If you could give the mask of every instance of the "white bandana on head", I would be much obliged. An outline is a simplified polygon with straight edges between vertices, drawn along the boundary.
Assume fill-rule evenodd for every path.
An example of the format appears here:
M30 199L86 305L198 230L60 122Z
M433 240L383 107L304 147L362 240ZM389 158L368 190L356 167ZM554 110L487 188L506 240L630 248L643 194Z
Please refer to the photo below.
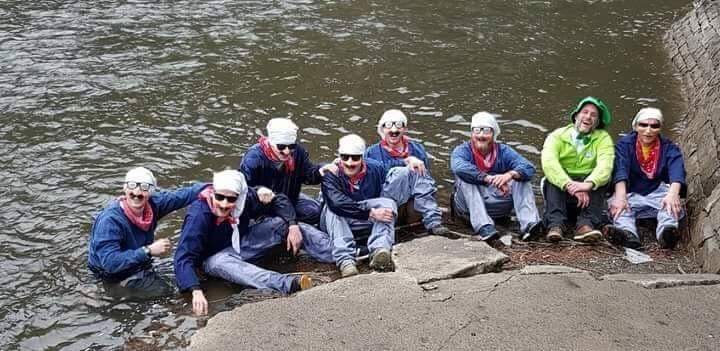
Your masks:
M267 125L268 139L272 145L282 144L288 145L296 143L298 128L296 124L287 118L274 118L269 121Z
M654 119L658 121L662 126L663 122L663 116L661 110L656 108L650 107L647 107L640 109L633 119L632 124L633 128L635 128L639 122L649 119Z
M488 127L493 129L493 141L496 142L499 135L501 131L499 126L494 116L488 112L482 111L484 112L479 112L473 115L471 123L471 128L477 128Z
M378 123L377 127L377 131L381 138L384 137L384 133L382 131L383 125L387 122L402 122L406 127L408 122L406 115L401 111L396 109L392 109L384 112L381 118Z
M235 206L231 215L235 220L236 223L244 209L244 206L247 195L248 189L244 175L240 172L236 170L226 170L214 174L213 179L213 187L214 191L230 191L236 193L238 196ZM233 231L231 240L233 248L237 253L240 253L240 241L237 223L231 225Z
M339 143L338 154L343 155L363 155L365 152L365 148L366 148L364 140L359 136L355 134L350 134L343 137L339 139Z

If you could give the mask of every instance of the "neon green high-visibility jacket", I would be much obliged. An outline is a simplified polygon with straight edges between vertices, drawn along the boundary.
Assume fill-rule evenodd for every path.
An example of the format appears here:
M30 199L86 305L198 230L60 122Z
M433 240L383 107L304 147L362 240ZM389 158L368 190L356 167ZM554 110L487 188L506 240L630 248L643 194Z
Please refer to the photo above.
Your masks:
M571 124L553 131L546 139L541 154L542 168L547 179L550 183L562 189L573 179L581 178L585 181L593 183L595 189L608 183L611 178L614 159L614 144L610 135L603 129L596 129L588 136L589 140L582 151L578 153L574 143L572 133L575 125Z

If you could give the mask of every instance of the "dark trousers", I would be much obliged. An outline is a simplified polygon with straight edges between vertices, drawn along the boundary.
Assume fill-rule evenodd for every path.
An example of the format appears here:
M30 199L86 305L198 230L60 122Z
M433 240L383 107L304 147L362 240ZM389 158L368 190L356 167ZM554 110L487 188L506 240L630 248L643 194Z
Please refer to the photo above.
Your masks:
M599 228L603 222L603 212L605 205L605 195L607 187L604 186L590 192L590 201L588 207L581 209L577 207L577 199L551 183L546 178L543 182L543 192L545 205L544 218L544 223L547 229L556 226L563 227L569 218L568 214L577 214L576 227L584 225L589 225L594 228Z

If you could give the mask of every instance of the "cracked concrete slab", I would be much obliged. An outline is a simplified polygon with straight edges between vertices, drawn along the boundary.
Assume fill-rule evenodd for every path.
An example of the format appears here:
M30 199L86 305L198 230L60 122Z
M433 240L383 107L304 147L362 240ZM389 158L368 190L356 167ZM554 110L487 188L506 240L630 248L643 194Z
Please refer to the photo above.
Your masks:
M599 279L604 280L627 282L631 282L648 289L656 289L683 286L708 285L713 285L720 284L720 275L716 274L613 274L603 276Z
M527 265L520 270L520 274L525 275L550 274L558 274L581 273L588 273L587 271L571 267L559 265Z
M396 245L393 250L393 256L397 272L401 272L415 277L419 284L441 280L499 271L504 263L509 260L508 256L492 248L483 241L455 240L437 236L429 236Z

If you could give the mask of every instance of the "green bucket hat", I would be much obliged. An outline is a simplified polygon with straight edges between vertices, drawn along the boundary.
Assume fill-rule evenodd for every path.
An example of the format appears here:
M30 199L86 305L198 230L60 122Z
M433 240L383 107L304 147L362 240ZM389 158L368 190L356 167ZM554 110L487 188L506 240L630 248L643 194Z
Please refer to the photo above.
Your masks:
M597 129L603 129L610 124L612 118L610 110L608 106L601 100L591 96L589 96L582 99L577 105L571 114L571 120L574 125L577 113L579 113L583 106L589 103L597 107L600 114Z

